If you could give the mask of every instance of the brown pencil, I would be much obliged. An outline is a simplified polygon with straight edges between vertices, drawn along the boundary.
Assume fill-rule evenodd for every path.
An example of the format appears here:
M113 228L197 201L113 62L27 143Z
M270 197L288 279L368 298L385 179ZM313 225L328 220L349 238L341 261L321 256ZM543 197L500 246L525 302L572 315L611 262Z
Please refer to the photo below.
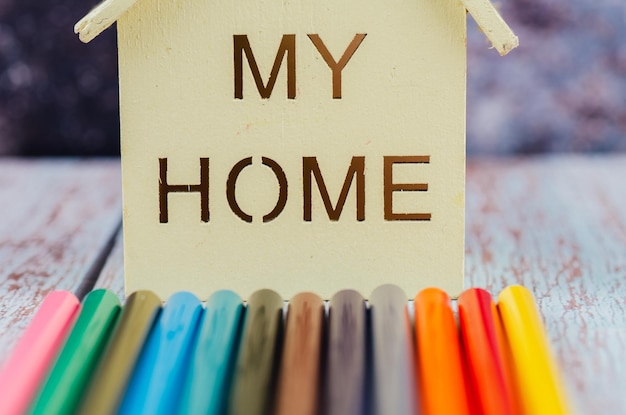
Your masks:
M320 358L324 309L323 299L312 293L300 293L291 299L288 308L283 351L279 378L276 415L314 415L317 410Z

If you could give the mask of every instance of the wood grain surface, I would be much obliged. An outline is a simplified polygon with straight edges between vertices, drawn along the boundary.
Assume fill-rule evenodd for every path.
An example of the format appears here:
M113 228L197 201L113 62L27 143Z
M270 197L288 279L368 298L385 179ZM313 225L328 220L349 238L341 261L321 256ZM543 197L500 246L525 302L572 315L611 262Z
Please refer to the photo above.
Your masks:
M626 410L626 361L624 357L626 342L626 157L585 157L569 156L521 160L473 160L468 163L466 245L466 286L484 287L495 294L507 285L522 284L533 291L572 399L580 414L624 414Z
M468 162L466 209L466 287L483 287L496 294L506 286L517 283L527 286L535 295L571 397L580 414L608 415L626 413L626 361L623 357L626 346L626 156L601 156L595 157L559 156L544 158L516 159L473 159ZM115 231L120 215L119 164L105 161L35 161L1 160L0 168L0 365L4 361L46 293L54 288L75 290L89 272L98 255ZM111 288L120 295L123 290L123 264L120 238L112 252L95 286Z
M108 257L94 285L94 289L99 288L107 288L114 292L122 301L125 299L124 284L123 251L123 232L119 231L115 238L115 244Z
M2 365L45 295L53 289L80 291L82 282L90 275L99 254L106 245L121 218L121 200L119 167L116 161L29 161L4 159L0 163L0 337L0 365Z

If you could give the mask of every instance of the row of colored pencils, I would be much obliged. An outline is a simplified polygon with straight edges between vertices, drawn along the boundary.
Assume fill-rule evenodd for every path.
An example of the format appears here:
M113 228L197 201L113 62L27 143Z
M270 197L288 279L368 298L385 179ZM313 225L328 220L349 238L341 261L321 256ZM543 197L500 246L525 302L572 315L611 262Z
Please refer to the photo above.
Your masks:
M268 414L415 414L556 415L570 412L532 295L522 286L511 286L499 293L497 305L486 290L468 289L457 299L458 321L449 295L436 288L424 289L410 303L401 288L386 284L374 290L367 301L354 290L339 291L327 303L314 293L299 293L286 304L274 290L258 290L245 303L232 291L217 291L203 304L193 294L182 292L172 295L165 304L149 290L131 293L123 307L116 295L106 290L91 291L81 303L70 292L56 291L47 296L0 374L0 404L4 415L38 414Z

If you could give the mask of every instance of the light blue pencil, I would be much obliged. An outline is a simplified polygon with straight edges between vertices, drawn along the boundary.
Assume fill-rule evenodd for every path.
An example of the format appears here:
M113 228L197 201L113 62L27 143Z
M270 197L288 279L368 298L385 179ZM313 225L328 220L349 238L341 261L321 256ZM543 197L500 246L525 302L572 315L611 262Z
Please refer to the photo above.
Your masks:
M190 353L196 333L197 324L202 312L201 302L192 294L187 292L179 292L169 298L158 320L154 326L143 349L123 400L118 414L139 415L171 415L177 408L182 392L184 378L188 368Z

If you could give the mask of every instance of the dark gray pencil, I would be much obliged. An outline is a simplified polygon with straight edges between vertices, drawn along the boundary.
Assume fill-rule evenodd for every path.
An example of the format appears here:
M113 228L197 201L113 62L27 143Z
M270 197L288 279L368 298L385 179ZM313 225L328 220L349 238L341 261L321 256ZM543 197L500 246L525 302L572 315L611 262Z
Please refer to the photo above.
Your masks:
M351 290L344 290L337 293L331 298L329 306L329 322L327 342L327 356L325 368L323 413L330 415L360 415L364 407L364 400L366 368L366 308L364 299L358 292Z

